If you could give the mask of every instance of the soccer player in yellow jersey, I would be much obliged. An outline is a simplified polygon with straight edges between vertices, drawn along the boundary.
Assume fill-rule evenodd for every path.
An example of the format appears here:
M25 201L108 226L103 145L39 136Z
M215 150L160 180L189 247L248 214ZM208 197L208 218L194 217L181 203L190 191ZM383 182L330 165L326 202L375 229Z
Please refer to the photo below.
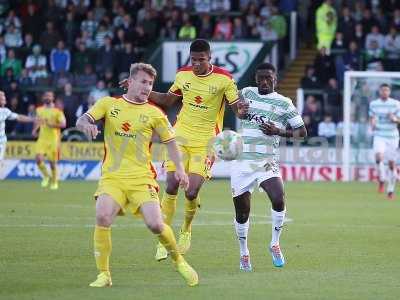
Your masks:
M105 148L105 155L102 167L102 175L95 195L96 201L96 225L94 235L94 248L95 258L99 274L96 280L89 285L93 287L104 287L112 285L109 264L109 259L111 252L111 225L117 215L129 212L143 217L144 222L151 231L158 236L158 240L168 251L178 271L184 278L189 286L198 285L198 275L178 251L172 228L163 222L157 191L158 187L150 158L150 146L153 133L158 135L162 143L166 144L169 156L176 166L175 179L181 187L188 188L188 178L184 170L176 143L174 131L167 118L161 110L154 105L148 103L148 98L156 76L156 70L150 65L141 63L131 64L127 93L120 98L106 97L99 99L92 108L77 121L77 128L90 137L95 138L98 132L95 122L103 119L105 126L104 138Z
M46 91L42 97L43 105L36 109L36 114L39 121L35 125L32 131L33 136L38 138L36 144L36 162L43 178L41 183L42 187L46 187L50 184L50 189L54 190L58 189L57 170L57 163L60 156L61 136L60 129L65 128L66 124L66 120L63 112L54 105L54 91ZM51 169L51 177L44 163L45 157L49 161ZM36 133L39 129L39 135Z
M210 176L209 172L212 164L212 159L209 155L210 143L218 132L222 130L225 102L229 104L238 117L242 118L246 116L248 105L239 100L236 83L229 72L210 63L211 57L210 45L206 40L198 39L190 44L190 54L191 66L178 70L175 80L168 93L151 92L150 100L161 106L168 107L178 101L182 101L182 108L178 115L175 127L178 145L183 157L184 167L189 176L189 186L185 193L185 213L184 222L180 231L178 247L182 255L190 248L191 238L191 225L200 201L199 192L206 178ZM179 187L179 183L176 179L175 174L176 168L174 163L169 160L165 163L167 170L167 185L161 204L165 222L170 225L176 210L176 201ZM157 247L156 260L160 261L167 258L168 253L160 242Z

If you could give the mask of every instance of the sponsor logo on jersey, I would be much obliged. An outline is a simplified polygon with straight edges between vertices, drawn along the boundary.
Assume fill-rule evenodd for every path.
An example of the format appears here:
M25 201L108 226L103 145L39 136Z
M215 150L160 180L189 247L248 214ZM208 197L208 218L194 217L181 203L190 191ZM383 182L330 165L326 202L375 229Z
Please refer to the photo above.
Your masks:
M128 122L124 122L121 126L121 128L123 131L128 132L130 130L131 126L132 125Z
M115 131L115 135L123 137L134 138L136 138L136 134L129 133L129 132L131 129L132 125L127 121L126 120L123 124L122 122L121 128L123 132Z
M189 105L194 107L207 110L209 108L206 106L201 104L203 103L203 98L200 96L196 96L194 99L195 103L189 103Z
M110 117L118 118L117 117L118 115L121 110L118 108L113 107L111 111L110 112Z
M202 103L203 101L202 97L200 96L196 96L195 98L195 102L198 104Z
M248 113L248 118L247 116L248 121L253 122L260 124L264 124L269 121L267 117L266 116L253 113Z
M115 135L123 137L134 138L136 138L136 134L133 134L121 132L115 131Z

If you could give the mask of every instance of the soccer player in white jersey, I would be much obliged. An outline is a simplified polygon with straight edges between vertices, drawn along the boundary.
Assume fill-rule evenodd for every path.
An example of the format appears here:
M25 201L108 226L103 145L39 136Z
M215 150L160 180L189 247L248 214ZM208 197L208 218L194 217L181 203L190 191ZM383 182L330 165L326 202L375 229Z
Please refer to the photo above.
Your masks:
M7 137L5 133L5 121L8 120L16 120L20 122L34 122L34 119L30 117L12 112L12 111L5 107L6 103L6 97L4 92L0 90L0 169L2 166L2 161L4 158L6 147Z
M279 240L286 212L285 207L283 182L281 178L279 167L279 149L280 137L290 138L295 137L306 138L307 132L302 119L291 100L275 92L277 77L275 67L267 62L258 66L256 70L256 79L257 87L247 87L241 90L241 98L249 103L249 112L246 119L241 120L241 132L243 139L243 152L239 160L233 161L231 177L231 185L236 215L234 225L240 248L240 269L246 271L252 271L247 240L249 225L250 201L254 185L265 191L272 204L271 214L272 222L272 238L268 248L272 256L272 262L275 267L283 267L285 263L284 257L280 248Z
M369 110L370 123L373 130L373 150L374 150L378 176L378 192L383 193L386 179L386 171L384 163L384 159L387 158L389 166L389 170L387 178L387 195L389 199L393 199L394 195L394 191L397 175L395 165L399 143L399 132L397 126L400 121L400 101L390 98L391 89L388 84L382 84L379 89L379 98L370 103Z

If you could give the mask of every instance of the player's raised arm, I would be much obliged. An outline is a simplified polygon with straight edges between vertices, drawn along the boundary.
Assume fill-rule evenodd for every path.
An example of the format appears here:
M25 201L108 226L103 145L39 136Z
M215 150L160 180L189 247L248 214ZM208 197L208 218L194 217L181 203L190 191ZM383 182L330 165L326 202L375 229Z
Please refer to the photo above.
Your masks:
M165 109L171 106L176 102L182 100L182 96L170 92L166 93L162 93L153 91L150 92L149 98L152 102ZM128 79L124 79L119 82L119 86L124 89L128 89Z
M170 92L166 93L161 93L153 91L150 94L149 99L156 104L164 108L167 108L171 106L176 102L181 100L182 98L182 96L176 95Z
M35 121L35 118L20 114L18 114L17 119L18 122L27 123L31 123Z

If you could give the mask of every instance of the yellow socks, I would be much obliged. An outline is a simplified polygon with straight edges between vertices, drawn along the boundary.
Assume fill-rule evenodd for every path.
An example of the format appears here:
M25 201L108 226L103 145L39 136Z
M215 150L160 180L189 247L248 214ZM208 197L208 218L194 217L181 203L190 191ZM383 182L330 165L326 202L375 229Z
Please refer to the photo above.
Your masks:
M161 244L166 248L170 255L172 259L175 263L180 263L183 259L183 258L179 253L177 249L177 246L175 238L172 230L170 226L166 224L164 224L164 228L162 232L158 235L158 238Z
M45 178L49 177L49 175L46 165L45 166L44 162L39 162L41 163L37 164L40 171L43 177Z
M58 178L57 179L58 171L57 165L55 165L53 170L52 168L51 171L51 181L52 183L56 183Z
M184 222L181 229L182 232L190 232L191 230L191 226L192 222L197 210L198 204L200 201L199 195L196 199L192 200L185 199L185 213Z
M94 235L94 253L97 267L100 272L109 272L109 258L111 254L112 245L111 240L111 228L107 227L97 226L96 224Z
M166 224L171 226L173 218L175 214L176 208L176 201L178 196L176 195L172 195L168 194L165 192L162 199L161 204L161 208L164 221Z

